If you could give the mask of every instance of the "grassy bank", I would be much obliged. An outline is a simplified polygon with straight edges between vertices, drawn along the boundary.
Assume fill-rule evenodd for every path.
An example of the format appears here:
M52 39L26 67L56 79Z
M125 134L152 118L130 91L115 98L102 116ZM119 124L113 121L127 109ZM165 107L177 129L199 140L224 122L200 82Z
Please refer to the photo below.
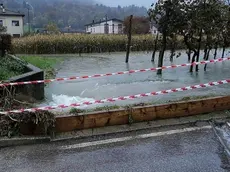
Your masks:
M126 51L127 37L126 35L79 35L73 34L71 35L38 35L19 38L13 39L12 44L13 49L14 53L27 54L54 54L75 53L92 53L109 52L113 52ZM134 35L132 38L132 51L142 51L153 50L154 41L155 37L152 35ZM176 49L184 49L185 47L181 40L177 42Z
M20 58L28 63L29 63L45 71L45 78L48 79L53 78L55 75L55 68L54 70L55 65L56 65L62 61L62 59L60 58L53 57L37 56L20 56Z
M7 80L12 77L23 74L25 71L25 67L26 63L29 63L45 71L45 78L53 78L55 75L55 68L54 70L55 65L56 65L62 61L62 60L63 59L54 57L28 56L21 56L20 59L21 59L25 62L23 63L21 62L11 58L7 56L1 59L0 68L0 81L4 81Z

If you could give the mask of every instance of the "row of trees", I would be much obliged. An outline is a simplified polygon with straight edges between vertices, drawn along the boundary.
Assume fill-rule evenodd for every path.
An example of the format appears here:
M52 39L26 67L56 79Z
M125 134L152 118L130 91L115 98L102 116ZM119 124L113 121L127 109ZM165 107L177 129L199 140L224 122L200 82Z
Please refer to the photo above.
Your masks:
M123 7L119 6L115 7L109 7L101 4L97 4L92 0L26 0L31 4L30 11L31 25L36 28L43 28L51 22L56 24L60 28L64 28L70 25L72 28L81 30L85 29L84 25L92 22L93 20L98 21L103 18L107 15L108 18L114 18L123 19L127 16L133 14L137 16L142 16L147 14L147 9L143 7L131 6ZM16 11L20 10L22 13L27 14L27 10L23 4L23 0L1 0L4 5L8 8ZM26 15L23 21L28 22L28 15Z
M200 57L200 52L203 47L204 49L204 60L208 60L210 51L211 49L215 49L214 58L216 58L217 52L217 48L221 46L223 49L222 57L224 57L225 52L225 48L230 45L230 2L223 0L158 0L157 4L153 4L151 9L149 9L148 13L152 21L156 22L159 26L159 29L162 34L161 39L162 45L160 49L158 65L160 68L163 64L163 61L165 49L167 44L175 45L176 39L182 39L185 44L187 48L188 60L191 60L191 62L199 61ZM195 71L198 71L199 69L197 64ZM193 66L191 66L190 71L191 73L193 70ZM159 69L158 74L160 74L163 72ZM174 50L172 45L172 55ZM204 69L206 70L206 65Z
M133 16L132 21L132 28L131 30L132 34L148 34L150 31L150 22L148 17L140 16ZM129 16L125 18L124 21L123 26L124 24L124 33L127 34L129 30L130 24L130 16Z

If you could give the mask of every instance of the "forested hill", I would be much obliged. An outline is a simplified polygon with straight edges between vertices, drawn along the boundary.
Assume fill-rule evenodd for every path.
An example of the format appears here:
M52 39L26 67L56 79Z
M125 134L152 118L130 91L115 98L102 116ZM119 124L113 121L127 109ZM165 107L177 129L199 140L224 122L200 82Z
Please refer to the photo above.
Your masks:
M50 22L54 22L59 26L57 27L63 28L69 26L73 28L80 29L84 29L84 25L93 21L91 20L99 20L104 18L106 14L109 18L116 18L123 19L127 16L133 14L133 15L142 16L147 15L147 9L144 7L131 6L123 7L117 6L119 7L110 7L102 5L98 3L100 0L95 1L93 0L26 0L34 7L34 18L33 22L35 27L42 28ZM0 0L7 8L14 10L20 11L26 14L25 21L27 21L27 12L23 5L23 0ZM31 14L33 17L32 13Z

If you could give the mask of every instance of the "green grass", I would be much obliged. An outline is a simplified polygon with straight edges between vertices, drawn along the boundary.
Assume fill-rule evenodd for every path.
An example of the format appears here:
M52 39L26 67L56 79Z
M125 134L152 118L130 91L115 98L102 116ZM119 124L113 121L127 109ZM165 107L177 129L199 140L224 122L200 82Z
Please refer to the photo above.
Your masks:
M48 79L53 78L55 75L55 68L54 70L55 65L56 65L62 61L62 59L61 58L53 57L37 56L21 56L20 58L28 63L29 63L45 71L45 78Z
M55 77L55 65L56 65L62 61L63 59L58 57L32 56L22 56L19 58L26 62L25 64L20 63L17 61L7 56L1 59L0 68L0 81L8 80L10 78L18 75L23 74L24 70L24 65L27 63L29 63L45 71L45 78L48 79Z

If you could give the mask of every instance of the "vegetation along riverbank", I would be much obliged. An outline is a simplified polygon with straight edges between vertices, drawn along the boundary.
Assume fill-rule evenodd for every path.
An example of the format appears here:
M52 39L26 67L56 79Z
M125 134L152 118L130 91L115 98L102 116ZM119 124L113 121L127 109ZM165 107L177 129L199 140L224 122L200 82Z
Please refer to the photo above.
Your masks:
M44 70L45 74L45 79L47 79L54 78L55 76L55 69L56 65L58 65L63 60L62 58L50 57L43 56L39 56L23 55L25 56L20 56L20 59L24 60L24 61L33 65L43 70Z
M0 68L0 81L6 80L14 76L18 75L23 74L24 70L24 68L23 63L20 63L14 59L13 59L8 56L5 57L1 59Z
M22 61L20 64L19 61L17 61L9 57L2 58L2 60L0 64L0 81L3 81L15 76L20 75L24 73L25 66L23 66L27 63L29 63L45 71L45 78L54 78L55 76L55 66L63 60L60 58L51 57L39 56L32 56L24 55L26 56L21 56L19 57Z

